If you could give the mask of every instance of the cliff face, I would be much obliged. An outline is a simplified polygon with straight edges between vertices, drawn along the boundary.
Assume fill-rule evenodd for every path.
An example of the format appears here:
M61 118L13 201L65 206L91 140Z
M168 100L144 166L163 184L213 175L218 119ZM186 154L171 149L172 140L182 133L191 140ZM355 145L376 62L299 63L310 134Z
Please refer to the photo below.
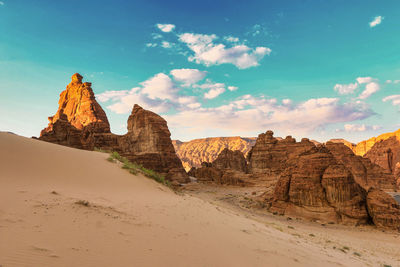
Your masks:
M227 148L233 151L238 150L242 152L246 156L248 152L255 143L256 138L228 137L217 137L215 138L210 138L198 139L192 140L188 142L182 142L178 140L173 140L174 147L176 152L178 156L181 160L184 166L187 171L194 167L200 167L202 162L210 162L214 161L223 150Z
M364 156L375 144L389 139L393 137L397 139L398 140L400 140L400 129L394 132L388 133L387 133L380 135L377 137L373 137L369 139L358 143L355 148L354 150L355 154L362 156Z
M66 89L60 94L59 105L58 109L55 115L49 118L49 126L43 130L41 134L42 135L48 132L52 131L53 125L65 114L67 118L61 118L67 120L72 126L81 131L85 127L91 127L91 132L97 132L106 133L110 132L110 126L108 120L104 111L95 99L93 91L89 82L82 83L82 76L76 72L71 78L70 84L68 84Z
M133 162L140 164L147 168L164 174L168 180L180 182L184 182L188 181L188 177L182 166L182 164L176 154L170 138L170 133L166 121L158 115L150 111L145 110L137 105L134 106L131 114L128 119L128 132L121 136L110 133L110 127L105 113L95 99L90 83L82 83L82 76L78 74L74 74L71 81L66 90L62 92L60 96L59 107L55 115L49 118L50 122L47 128L42 131L39 139L45 141L73 147L83 149L93 150L95 147L111 151L115 151L126 157Z

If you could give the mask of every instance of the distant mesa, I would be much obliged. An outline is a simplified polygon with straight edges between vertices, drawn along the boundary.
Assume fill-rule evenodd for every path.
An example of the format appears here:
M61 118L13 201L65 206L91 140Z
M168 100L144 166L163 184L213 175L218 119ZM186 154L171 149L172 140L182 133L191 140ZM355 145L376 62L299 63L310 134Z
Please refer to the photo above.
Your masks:
M49 125L41 131L39 139L45 141L81 149L93 150L94 148L98 148L117 152L132 161L142 165L147 168L164 174L168 180L175 181L180 183L188 181L188 177L179 159L176 155L170 137L170 133L166 121L158 115L150 111L144 109L138 105L134 105L132 112L128 119L128 132L124 135L115 135L110 132L110 126L106 114L96 100L90 82L81 83L83 78L80 74L75 73L67 87L60 95L59 106L55 115L49 118Z

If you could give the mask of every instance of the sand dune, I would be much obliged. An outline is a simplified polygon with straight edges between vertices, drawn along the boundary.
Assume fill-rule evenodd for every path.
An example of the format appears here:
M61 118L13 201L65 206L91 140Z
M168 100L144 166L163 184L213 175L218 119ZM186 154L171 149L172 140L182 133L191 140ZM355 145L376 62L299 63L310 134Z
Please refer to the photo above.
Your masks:
M106 161L107 155L102 153L79 150L0 132L0 265L4 267L13 266L361 266L400 265L400 238L398 234L373 232L374 238L385 239L386 250L360 251L361 256L335 249L325 242L305 238L251 218L226 207L184 194L176 194L168 188L140 175L135 176L122 169L116 164ZM351 250L357 248L357 242L367 241L368 231L362 235L358 232ZM315 235L324 234L324 228L319 228Z

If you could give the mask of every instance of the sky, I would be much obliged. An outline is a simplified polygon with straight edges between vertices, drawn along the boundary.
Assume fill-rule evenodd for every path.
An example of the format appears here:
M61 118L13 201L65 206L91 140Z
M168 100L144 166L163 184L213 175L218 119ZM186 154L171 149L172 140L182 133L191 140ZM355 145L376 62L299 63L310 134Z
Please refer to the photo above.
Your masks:
M59 95L70 81L70 77L77 72L91 83L97 99L107 113L113 133L126 133L126 121L135 103L159 114L166 119L173 139L185 141L197 138L220 136L254 136L271 129L277 136L306 137L320 141L340 137L355 142L400 129L400 0L371 1L367 0L349 1L296 0L288 1L234 1L216 0L188 1L136 0L90 1L0 0L0 130L13 132L25 136L38 136L48 122L47 117L54 115L58 107Z

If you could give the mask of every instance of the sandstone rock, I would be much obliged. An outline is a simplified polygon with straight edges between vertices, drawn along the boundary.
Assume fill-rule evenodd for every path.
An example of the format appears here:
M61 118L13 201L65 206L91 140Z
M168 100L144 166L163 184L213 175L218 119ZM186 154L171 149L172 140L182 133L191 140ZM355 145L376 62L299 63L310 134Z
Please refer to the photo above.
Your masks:
M182 163L176 155L170 136L171 135L168 128L167 123L162 117L135 104L131 114L128 119L128 133L120 138L120 146L121 154L133 162L137 162L145 167L167 175L166 178L170 180L173 179L182 182L188 182L188 177L182 166Z
M66 90L61 93L59 103L59 107L55 116L49 118L50 122L47 128L42 131L39 139L50 142L82 149L92 150L97 147L105 150L116 151L133 162L143 165L146 168L153 170L165 175L166 179L172 181L180 183L190 181L184 169L181 162L175 153L170 136L166 121L158 115L150 111L145 110L139 106L135 105L128 120L128 130L127 134L120 136L111 133L109 124L105 113L95 99L90 83L82 83L82 76L78 74L74 74L71 81Z
M216 160L212 163L213 166L219 169L227 169L241 172L246 173L247 171L247 163L245 158L242 152L238 150L234 151L231 150L227 148L225 148L218 156Z
M388 133L387 133L380 135L377 137L373 137L367 140L359 142L356 146L355 149L355 154L362 156L364 156L376 143L387 140L388 139L394 137L400 140L400 129L394 132Z
M400 179L400 131L398 131L399 135L397 136L393 136L375 143L372 147L364 156L364 157L369 159L373 163L378 165L388 172L392 173L397 179Z
M273 195L270 211L291 216L306 218L310 220L318 220L322 222L332 222L348 224L354 224L366 223L368 220L368 215L365 204L365 191L355 181L350 171L343 164L338 164L334 156L324 147L318 147L306 152L301 155L290 163L290 167L285 170L278 182Z
M361 185L364 189L368 191L370 187L380 188L378 189L393 191L397 189L396 183L396 179L390 172L386 171L382 168L377 165L372 163L369 159L357 156L352 152L350 148L341 143L326 142L326 146L336 159L340 163L347 167L346 168L350 170L354 177L357 183Z
M178 140L173 140L174 147L178 156L181 160L186 170L189 171L193 167L199 168L202 162L213 162L222 151L223 149L227 148L234 151L239 150L246 156L248 152L255 143L256 138L232 137L216 137L214 138L210 138L198 139L192 140L188 142L182 142Z
M106 133L110 132L110 126L108 120L104 111L95 99L93 91L91 87L91 83L86 82L82 84L82 76L76 72L72 77L70 84L68 84L66 89L60 94L59 107L55 115L49 118L50 123L47 128L42 131L41 135L52 130L52 125L59 119L62 114L65 114L69 123L78 130L81 130L85 127L91 127L91 131L94 132Z
M303 139L302 142L296 142L296 140L289 135L285 139L279 140L273 137L273 131L267 131L267 132L259 135L255 144L248 154L247 158L249 162L249 172L253 174L279 175L288 167L287 162L292 158L294 158L303 153L315 147L315 145L307 139Z
M393 197L382 191L377 189L371 188L368 193L367 198L367 204L369 213L375 225L381 228L386 228L400 231L400 205L395 201Z

